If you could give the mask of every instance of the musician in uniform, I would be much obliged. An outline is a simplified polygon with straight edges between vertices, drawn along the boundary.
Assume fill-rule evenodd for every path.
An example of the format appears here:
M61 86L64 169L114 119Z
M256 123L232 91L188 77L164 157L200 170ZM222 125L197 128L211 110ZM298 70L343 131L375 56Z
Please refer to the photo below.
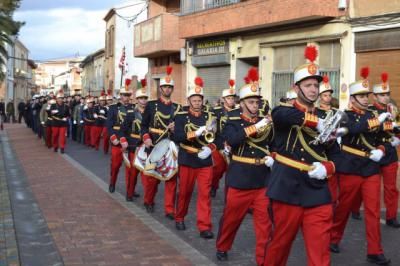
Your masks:
M227 167L226 155L230 153L230 148L225 142L222 136L219 139L218 137L216 143L217 149L212 153L213 165L213 176L211 188L211 196L214 197L216 196L216 192L219 186L219 182L222 177L226 171ZM221 134L228 117L228 113L235 108L235 99L236 95L235 88L235 81L231 79L229 82L229 88L223 90L222 95L222 105L214 108L213 110L216 116L218 129L217 130L217 134Z
M275 161L272 168L267 194L271 201L269 209L272 226L270 240L267 245L264 265L286 265L292 244L300 227L302 231L306 250L308 265L330 265L329 240L329 231L331 227L333 211L329 189L327 183L327 178L336 172L334 163L327 158L327 147L325 143L312 143L324 127L324 120L318 117L314 106L319 94L319 83L323 80L320 75L319 66L314 63L318 53L315 46L308 46L305 51L305 55L309 62L296 68L294 72L294 89L298 96L293 105L282 105L274 108L272 115L275 130L274 141Z
M329 81L329 76L323 76L323 80L320 84L319 93L319 99L317 107L318 116L326 120L327 115L331 112L335 114L337 110L332 105L332 99L333 89ZM331 194L333 204L336 206L338 197L338 181L337 174L333 174L328 180L328 184ZM338 145L337 142L334 142L330 145Z
M288 104L293 105L298 96L297 95L296 91L294 89L290 89L290 90L286 92L286 104Z
M142 116L146 107L148 98L147 92L146 79L142 79L141 82L142 88L138 88L135 93L136 103L134 111L128 113L121 128L128 142L128 146L127 148L130 165L125 167L125 177L127 186L126 201L133 201L133 197L138 197L140 196L135 190L137 182L137 178L139 171L133 164L135 157L135 152L137 148L142 143L140 134L141 132L141 126ZM144 179L142 175L142 180Z
M220 220L220 224L218 236L216 244L217 251L216 255L218 260L227 260L228 256L227 252L231 249L235 236L249 208L252 209L256 239L256 259L257 265L262 265L264 260L264 253L269 234L271 228L271 224L268 215L268 199L265 195L266 191L267 180L270 174L269 168L273 165L274 160L270 155L269 146L273 137L272 118L260 114L259 110L261 97L258 88L258 70L254 68L249 71L249 83L244 85L240 90L240 108L234 109L228 113L228 118L223 130L223 134L227 144L231 147L232 159L226 174L226 178L227 192L223 214Z
M368 97L370 93L369 82L367 81L369 69L363 67L360 75L364 78L349 85L351 109L346 110L348 117L347 127L349 133L341 139L341 152L335 161L336 165L336 169L339 175L339 202L336 208L331 233L331 241L330 250L336 253L340 253L339 244L342 238L351 209L357 199L358 195L361 195L365 208L365 218L367 242L367 260L378 265L388 265L391 261L384 256L381 243L380 220L380 192L381 188L380 171L380 162L386 151L385 146L380 144L379 138L381 127L388 130L392 128L392 122L384 122L391 114L385 111L377 116L372 111L368 109Z
M180 111L180 105L172 102L171 97L174 87L174 82L171 76L172 67L168 66L167 69L167 75L160 80L160 98L156 100L152 100L147 103L143 116L142 122L141 133L143 141L149 154L154 145L155 145L165 138L170 138L174 131L174 118L177 112ZM160 180L148 175L142 173L142 180L147 180L143 183L144 187L144 204L146 211L150 213L154 212L154 200ZM176 193L176 176L175 176L165 182L164 203L165 214L167 218L173 220L174 218L175 201Z
M94 112L93 116L95 119L95 123L92 129L92 133L91 137L92 145L97 150L99 149L101 136L103 136L103 149L105 154L108 143L107 139L108 141L107 129L105 125L105 123L107 119L107 115L108 109L106 105L106 96L105 92L101 92L101 94L99 98L99 105L94 106Z
M57 152L60 146L61 153L65 153L64 152L66 141L66 132L68 124L68 117L70 116L69 107L63 102L64 94L62 88L56 95L56 102L48 106L48 114L52 121L51 125L52 133L53 144L54 152Z
M118 103L110 105L108 111L106 123L108 134L110 137L110 141L112 145L111 150L111 163L109 188L109 192L112 193L115 191L115 186L120 168L122 164L123 159L122 155L123 149L128 149L128 143L121 129L121 125L122 125L128 113L134 113L134 105L130 104L129 101L130 96L132 93L129 88L131 81L130 79L125 79L125 86L120 89L120 99Z
M41 123L44 128L44 138L45 144L50 150L52 147L51 124L52 120L51 116L49 116L48 112L50 104L55 104L56 100L49 96L46 97L47 101L43 104L41 111L40 112L40 119Z
M83 112L84 130L84 144L88 146L93 147L93 143L92 138L93 137L95 128L94 128L96 120L95 116L94 103L94 98L89 95L88 95L86 100L86 104L83 108Z
M213 142L215 138L216 129L216 118L214 114L203 110L203 82L200 77L196 77L195 82L195 87L190 88L188 94L188 99L189 107L188 111L179 112L175 119L175 129L174 140L180 147L178 156L179 172L179 186L175 220L177 230L186 230L184 219L187 214L194 186L197 180L198 195L197 202L197 225L201 237L206 239L213 238L211 219L211 201L210 192L212 179L213 163L211 153L217 148ZM214 131L209 132L209 139L206 138L207 127L211 126L212 121L214 121Z

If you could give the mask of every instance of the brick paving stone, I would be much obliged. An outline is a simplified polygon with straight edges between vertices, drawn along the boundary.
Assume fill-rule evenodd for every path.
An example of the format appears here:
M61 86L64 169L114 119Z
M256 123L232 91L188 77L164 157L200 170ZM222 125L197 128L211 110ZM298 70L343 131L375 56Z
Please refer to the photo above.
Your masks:
M66 161L62 156L49 151L26 129L16 126L9 126L7 131L16 154L23 167L31 186L33 192L48 225L50 231L66 265L141 265L141 261L155 265L163 265L163 261L173 261L177 265L191 265L190 261L169 244L164 241L138 219ZM147 249L139 248L146 245Z

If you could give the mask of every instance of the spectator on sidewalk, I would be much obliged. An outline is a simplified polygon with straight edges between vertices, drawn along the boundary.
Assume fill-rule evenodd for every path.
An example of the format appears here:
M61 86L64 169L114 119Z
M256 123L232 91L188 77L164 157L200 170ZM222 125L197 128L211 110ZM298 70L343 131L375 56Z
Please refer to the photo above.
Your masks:
M21 98L20 101L17 108L18 108L18 123L22 123L21 122L24 115L25 109L25 103Z
M6 119L5 110L5 104L3 100L4 99L0 99L0 115L4 123Z
M7 117L7 121L10 123L14 123L15 121L15 111L14 104L12 99L10 99L10 100L7 104L6 109Z

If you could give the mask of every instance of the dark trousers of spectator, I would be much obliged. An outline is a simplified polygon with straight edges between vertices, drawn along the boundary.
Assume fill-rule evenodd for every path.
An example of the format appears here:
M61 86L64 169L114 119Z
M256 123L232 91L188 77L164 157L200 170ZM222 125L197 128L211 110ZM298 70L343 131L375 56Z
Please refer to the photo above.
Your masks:
M71 133L72 140L77 141L77 133L78 125L74 124L72 124Z
M12 123L16 122L15 121L15 115L12 113L8 113L7 116L7 122Z
M19 113L18 118L18 123L21 123L23 117L23 113L21 113L23 112Z
M83 143L84 139L84 127L82 123L81 125L77 125L77 142L82 143Z

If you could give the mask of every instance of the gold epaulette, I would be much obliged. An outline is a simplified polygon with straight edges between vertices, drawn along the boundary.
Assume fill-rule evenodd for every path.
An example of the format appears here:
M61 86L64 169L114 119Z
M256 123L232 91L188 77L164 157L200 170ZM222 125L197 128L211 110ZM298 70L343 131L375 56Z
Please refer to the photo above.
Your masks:
M228 117L229 120L239 120L242 118L240 117Z
M293 107L293 105L288 103L280 102L279 106L289 107Z

